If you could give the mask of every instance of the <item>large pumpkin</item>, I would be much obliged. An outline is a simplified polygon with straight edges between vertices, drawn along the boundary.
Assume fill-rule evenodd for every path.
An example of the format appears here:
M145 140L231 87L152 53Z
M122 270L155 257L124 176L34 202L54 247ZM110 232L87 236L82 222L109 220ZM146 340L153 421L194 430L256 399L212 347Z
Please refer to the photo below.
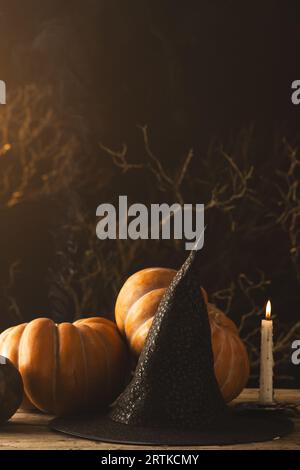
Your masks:
M55 324L52 320L45 318L36 319L27 324L21 324L4 331L0 336L0 354L8 357L19 370L23 380L25 393L28 399L34 406L42 411L57 415L85 410L90 408L99 409L111 403L121 391L124 384L124 376L126 367L126 347L114 323L103 318L97 317L80 320L73 323Z
M176 273L175 270L163 268L148 268L140 271L131 276L125 283L118 296L115 309L115 315L118 328L127 338L131 350L137 358L140 354L157 308L164 293ZM225 400L228 402L240 394L249 379L249 363L247 351L239 336L237 328L233 322L222 312L213 305L208 303L206 292L202 288L202 294L207 305L211 329L215 371L216 377Z

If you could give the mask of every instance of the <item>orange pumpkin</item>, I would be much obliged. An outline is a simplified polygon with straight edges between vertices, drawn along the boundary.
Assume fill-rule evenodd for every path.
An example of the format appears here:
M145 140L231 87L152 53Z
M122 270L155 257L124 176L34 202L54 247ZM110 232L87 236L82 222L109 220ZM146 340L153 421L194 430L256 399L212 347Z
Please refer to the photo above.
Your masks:
M79 320L74 323L64 323L57 325L50 319L42 318L10 328L0 335L0 353L10 359L19 370L23 380L25 393L29 401L37 408L44 412L60 415L91 408L96 409L102 408L112 402L122 390L126 365L126 348L114 323L103 318L97 317Z
M157 308L164 293L176 273L174 269L158 268L148 268L140 271L131 276L124 284L118 296L115 309L116 322L121 333L126 336L131 350L136 358L140 354ZM249 379L249 361L246 349L238 333L236 325L222 312L213 305L209 304L205 290L201 288L204 299L207 304L212 336L212 344L214 356L215 374L224 398L228 402L240 394Z

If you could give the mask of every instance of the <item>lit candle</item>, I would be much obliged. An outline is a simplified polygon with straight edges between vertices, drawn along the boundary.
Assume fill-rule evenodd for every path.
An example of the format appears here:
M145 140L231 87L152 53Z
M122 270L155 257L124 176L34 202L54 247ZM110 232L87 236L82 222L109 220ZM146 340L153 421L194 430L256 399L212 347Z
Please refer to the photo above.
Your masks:
M260 368L260 379L259 402L262 404L272 404L274 400L273 399L273 322L271 319L271 303L269 299L266 306L266 318L262 320L261 327L261 345Z

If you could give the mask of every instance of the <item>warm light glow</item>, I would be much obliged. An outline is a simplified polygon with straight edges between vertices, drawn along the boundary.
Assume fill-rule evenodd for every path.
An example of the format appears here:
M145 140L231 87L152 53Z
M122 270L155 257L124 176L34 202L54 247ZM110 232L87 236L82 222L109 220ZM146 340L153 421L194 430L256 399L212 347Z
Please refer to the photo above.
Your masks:
M269 320L270 320L271 314L271 303L269 299L266 306L266 319Z
M11 144L7 143L3 145L1 149L0 147L0 156L5 155L11 148Z

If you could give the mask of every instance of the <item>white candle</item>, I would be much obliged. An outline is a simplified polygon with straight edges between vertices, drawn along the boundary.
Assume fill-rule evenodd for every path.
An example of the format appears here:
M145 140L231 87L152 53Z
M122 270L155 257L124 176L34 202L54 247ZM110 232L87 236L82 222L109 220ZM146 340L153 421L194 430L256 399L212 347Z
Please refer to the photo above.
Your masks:
M261 325L261 345L260 368L260 379L259 402L262 404L272 404L274 400L273 393L273 322L271 319L271 304L269 300L266 307L266 319L263 319Z

